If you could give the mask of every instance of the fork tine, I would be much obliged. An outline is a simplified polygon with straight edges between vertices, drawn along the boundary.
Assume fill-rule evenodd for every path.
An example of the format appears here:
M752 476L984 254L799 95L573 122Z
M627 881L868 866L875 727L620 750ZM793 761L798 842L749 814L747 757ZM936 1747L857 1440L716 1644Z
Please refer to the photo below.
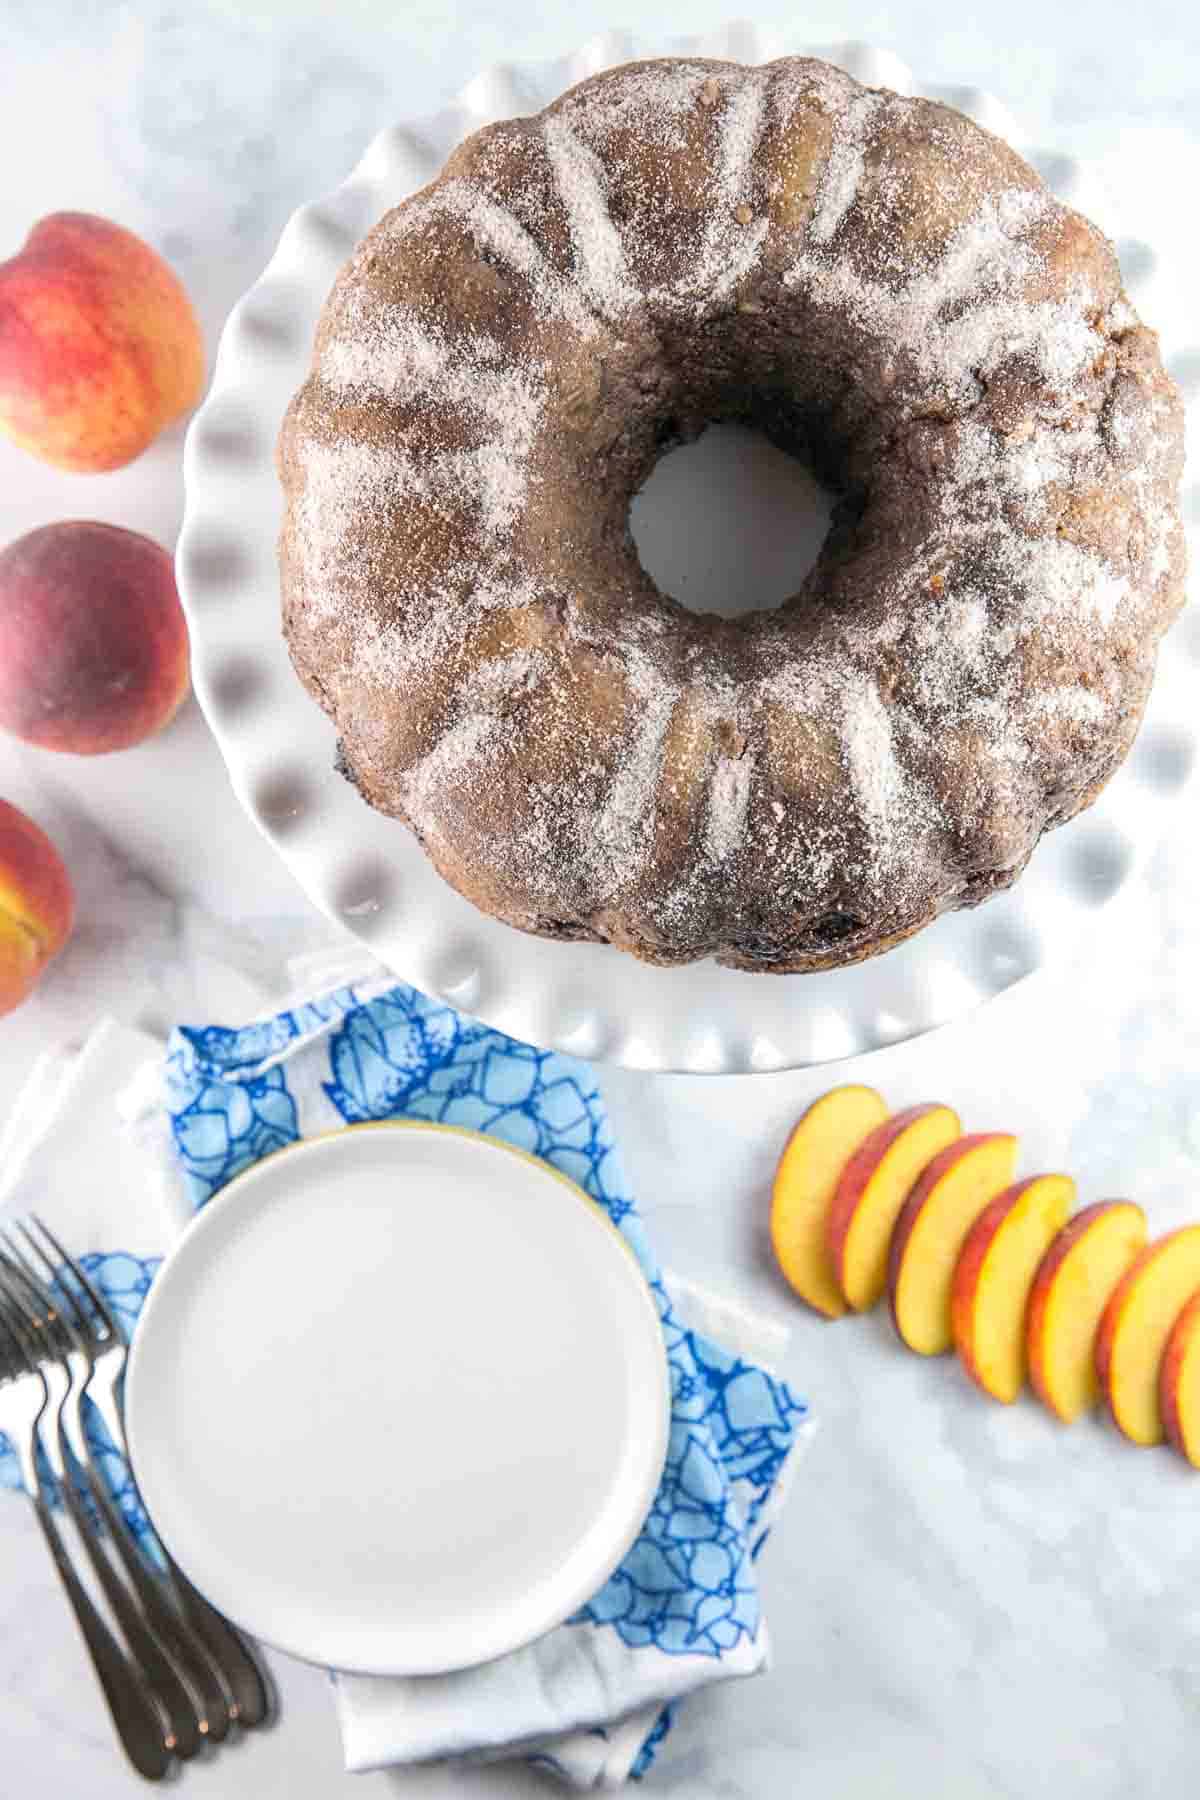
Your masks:
M0 1380L12 1379L20 1374L29 1372L22 1343L11 1326L3 1305L3 1294L0 1294Z
M5 1256L0 1255L0 1315L9 1336L17 1346L20 1362L30 1371L39 1365L40 1353L38 1340L39 1322L37 1315L30 1311L28 1299L22 1297L20 1290L12 1275L12 1265Z
M48 1287L41 1281L16 1243L10 1228L0 1226L0 1262L9 1271L11 1285L17 1281L29 1298L34 1299L41 1310L35 1322L40 1325L44 1322L49 1327L61 1326L65 1331L70 1329Z
M2 1252L21 1273L26 1286L38 1299L45 1309L48 1323L60 1339L65 1337L70 1347L84 1355L89 1354L79 1332L87 1330L86 1322L68 1294L66 1304L56 1295L49 1282L40 1275L17 1241L15 1232L20 1231L30 1248L36 1251L37 1246L18 1221L0 1228L0 1244ZM41 1260L53 1279L55 1271L43 1255Z
M108 1306L81 1266L65 1249L51 1230L39 1216L30 1214L29 1221L49 1244L60 1260L60 1264L68 1269L90 1300L104 1326L119 1341L124 1341L124 1335ZM45 1251L40 1250L43 1262L50 1267ZM33 1245L34 1239L23 1226L28 1241ZM72 1297L78 1307L77 1295Z
M16 1254L16 1234L19 1232L27 1247L37 1259L45 1273L46 1283L52 1283L57 1279L58 1269L42 1246L32 1237L24 1220L16 1219L7 1222L1 1229L10 1246Z
M6 1289L14 1303L22 1305L28 1323L39 1339L44 1339L53 1352L60 1353L65 1344L73 1346L79 1341L49 1289L38 1278L7 1232L0 1232L0 1265L6 1277Z
M21 1363L19 1345L0 1317L0 1387L24 1371Z

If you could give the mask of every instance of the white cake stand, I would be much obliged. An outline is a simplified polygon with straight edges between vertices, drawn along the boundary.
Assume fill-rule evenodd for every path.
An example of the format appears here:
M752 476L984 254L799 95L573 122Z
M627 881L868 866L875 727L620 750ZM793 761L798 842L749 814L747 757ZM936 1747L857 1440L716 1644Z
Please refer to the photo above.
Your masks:
M633 56L683 50L755 63L803 50L823 56L866 82L948 101L1007 138L1042 171L1057 194L1085 211L1104 210L1104 199L1079 163L1032 148L998 102L978 88L923 87L894 55L859 45L811 47L741 24L702 39L654 47L608 33L561 62L486 71L442 113L382 132L341 188L293 215L263 276L233 310L223 333L212 390L190 429L186 451L187 511L178 554L179 582L192 633L195 686L242 802L311 897L403 978L514 1036L588 1057L656 1071L756 1072L829 1062L921 1034L964 1014L1078 941L1105 905L1145 861L1198 759L1193 685L1199 646L1189 620L1168 637L1146 722L1128 761L1091 811L1044 839L1018 886L977 910L944 917L907 943L861 966L809 975L771 976L730 971L709 962L673 969L650 968L609 947L539 940L486 917L444 884L403 826L370 810L334 768L335 732L292 673L280 630L276 547L282 504L272 453L284 408L307 372L315 321L335 275L358 239L388 209L430 178L459 139L488 121L539 109L569 84ZM703 513L702 483L662 483L657 520L643 523L642 545L692 542ZM1129 290L1152 324L1171 314L1151 249L1130 235L1121 242ZM1167 362L1182 370L1200 368L1200 347L1163 335Z

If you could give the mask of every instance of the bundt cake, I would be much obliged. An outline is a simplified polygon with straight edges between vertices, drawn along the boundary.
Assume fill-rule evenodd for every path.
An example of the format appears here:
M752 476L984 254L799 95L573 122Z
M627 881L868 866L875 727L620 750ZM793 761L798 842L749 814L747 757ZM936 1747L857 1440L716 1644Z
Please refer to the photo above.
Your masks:
M1127 298L1112 246L1003 142L947 106L866 88L822 61L794 58L755 68L687 58L632 64L588 79L537 116L490 125L461 144L437 179L386 216L356 249L324 307L309 378L291 403L280 439L283 622L296 671L338 727L343 768L370 804L408 824L447 881L489 914L545 937L607 941L657 964L711 957L747 970L805 971L862 959L1013 882L1043 833L1092 802L1131 746L1151 683L1157 643L1182 601L1181 403ZM719 420L740 420L806 462L837 499L819 562L785 605L732 620L688 612L642 569L628 528L629 501L664 450Z

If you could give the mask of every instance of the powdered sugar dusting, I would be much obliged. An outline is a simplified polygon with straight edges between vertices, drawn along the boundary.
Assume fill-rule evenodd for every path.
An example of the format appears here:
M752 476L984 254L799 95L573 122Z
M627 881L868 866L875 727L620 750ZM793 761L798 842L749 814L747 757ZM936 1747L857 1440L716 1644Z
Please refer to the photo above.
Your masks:
M294 534L302 547L311 602L320 617L340 611L340 590L347 540L357 521L383 507L395 477L391 461L372 445L339 444L334 446L307 439L299 452L304 484L290 501ZM374 559L368 549L359 555L358 571L369 580Z
M702 294L710 301L721 299L736 289L759 258L768 228L766 217L754 217L750 199L754 186L752 160L760 139L765 108L766 78L760 71L752 71L722 96L719 118L719 152L707 221L692 269L688 270L679 286L681 292Z
M845 752L852 792L861 814L887 865L893 867L899 845L911 846L915 825L928 805L902 767L896 752L892 719L872 679L857 674L845 680L842 690Z
M578 130L607 134L633 132L639 141L667 150L687 149L699 119L706 117L700 91L713 76L711 65L686 59L633 64L618 72L620 78L597 83L566 97L558 110ZM756 71L737 71L737 80L757 79Z
M809 236L819 244L825 244L831 239L855 200L864 169L866 132L880 106L881 96L873 92L859 90L837 112L838 128L823 174L817 206L809 227Z
M1033 600L1028 623L1050 630L1073 620L1088 620L1101 630L1111 625L1122 607L1126 606L1133 594L1129 578L1093 553L1068 540L1051 537L1034 543L1013 536L1005 546L1005 562L1015 584L1023 584Z
M532 361L514 365L489 336L464 334L451 344L443 333L434 333L402 306L377 307L368 320L352 311L342 334L326 344L317 364L318 372L335 393L394 402L433 394L441 406L479 424L485 434L477 447L429 453L421 462L387 457L386 477L375 466L376 483L384 479L392 497L457 498L474 512L484 538L494 541L502 537L516 518L526 493L528 458L545 408L546 388L542 365Z
M1032 706L1035 713L1045 719L1060 721L1073 721L1078 724L1095 725L1102 721L1105 710L1104 702L1100 695L1079 686L1048 689L1032 697Z
M629 278L621 238L607 206L603 189L603 171L592 149L578 140L562 118L552 117L544 121L543 132L550 160L567 213L579 269L577 280L590 303L605 316L619 316L636 302L637 294Z
M941 257L935 284L926 277L911 284L920 312L950 311L957 303L976 301L980 295L1003 291L1014 293L1040 266L1040 256L1022 236L1053 213L1054 202L1048 193L1026 188L1009 188L989 197L954 233ZM930 293L931 284L937 287L937 295Z
M1028 356L1046 382L1061 390L1103 349L1104 339L1088 317L1088 295L1082 285L1073 285L1062 298L1031 302L1026 292L1028 281L1042 269L1042 254L1020 235L1043 216L1053 203L1046 195L1015 190L986 200L975 215L953 235L944 256L933 269L921 268L899 289L863 278L849 263L804 249L784 275L785 284L808 292L819 303L851 317L859 330L894 353L906 355L922 382L942 387L960 404L975 397L980 379L994 373L1007 358Z
M321 376L334 391L352 396L364 391L371 397L394 402L417 399L434 392L443 404L478 409L502 423L516 389L516 404L522 412L528 409L533 377L543 377L543 365L527 360L514 372L504 346L491 334L475 331L448 338L444 329L432 327L405 306L385 302L369 308L360 301L346 309L336 336L327 338L316 364Z
M546 384L540 363L513 364L490 335L461 334L452 340L400 305L347 307L336 334L325 340L314 370L333 396L360 404L395 405L434 397L457 435L475 435L477 444L428 450L420 457L404 457L377 443L304 439L299 450L304 487L294 504L297 528L310 568L310 590L324 611L362 605L362 595L379 577L363 522L386 515L405 502L425 504L440 516L471 516L481 549L502 543L522 509L527 492L529 455L545 412ZM380 639L368 634L359 644L379 669ZM363 542L353 559L346 556L350 540Z
M596 816L584 852L601 898L608 899L628 880L630 870L643 862L651 847L654 827L654 800L662 776L664 743L679 691L641 649L628 647L625 659L630 686L637 701L638 718L631 741L613 775L607 795Z
M452 870L485 870L519 923L624 932L642 946L770 957L811 927L818 952L848 929L883 934L957 902L970 875L1017 867L1078 773L1099 767L1141 692L1139 653L1165 622L1179 526L1170 487L1178 424L1162 388L1114 380L1120 336L1139 327L1123 295L1101 305L1087 258L1058 257L1064 209L980 140L984 180L973 187L950 162L929 235L877 152L892 119L923 132L920 177L963 150L926 103L868 92L838 70L804 60L753 70L684 59L617 70L589 84L469 166L404 204L372 236L373 254L432 277L401 300L361 262L326 316L313 375L322 424L290 437L289 552L311 667L336 659L340 691L381 696L406 727L408 697L436 699L392 796ZM720 352L751 389L758 355L770 386L786 358L843 356L835 375L876 407L912 491L891 561L876 548L869 583L854 567L834 609L823 564L793 614L746 624L736 665L723 626L684 625L614 589L611 631L601 630L587 549L543 502L548 464L589 442L591 379L630 382L670 415L670 336ZM763 149L766 128L800 158L796 207ZM623 480L625 445L603 439L597 514ZM459 313L443 273L460 253L474 296ZM911 255L878 227L893 206L916 234ZM811 143L797 146L788 123L799 108L821 115ZM580 374L581 418L564 420L564 368ZM554 224L540 233L529 197L543 194Z
M438 739L426 756L409 771L404 781L404 799L410 817L427 821L436 821L443 816L446 796L472 783L488 747L501 734L502 722L498 715L474 711L457 722Z
M519 513L528 482L528 468L490 441L475 448L431 453L426 462L398 465L382 448L372 445L351 445L349 458L343 456L347 447L312 442L303 455L306 484L299 515L302 528L309 528L312 555L318 566L329 566L351 526L360 525L371 511L382 512L404 501L427 502L439 513L469 509L484 540L496 541L504 535Z
M558 315L586 335L593 323L590 311L577 286L558 275L535 241L510 210L463 178L446 181L425 204L458 220L482 247L504 266L516 271L530 283L539 305L551 315ZM419 222L419 213L410 222L403 208L396 211L397 232L402 234L411 222Z
M705 849L714 862L721 863L735 853L742 843L754 772L754 757L748 753L736 758L722 757L718 763L710 783L708 812L705 831Z

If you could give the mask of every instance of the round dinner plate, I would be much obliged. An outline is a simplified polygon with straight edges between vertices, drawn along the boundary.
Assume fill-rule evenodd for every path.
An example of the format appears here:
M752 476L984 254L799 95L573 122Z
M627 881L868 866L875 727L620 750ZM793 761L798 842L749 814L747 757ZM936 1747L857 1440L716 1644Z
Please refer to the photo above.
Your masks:
M482 1135L422 1122L358 1126L281 1151L234 1180L192 1223L156 1278L135 1336L126 1381L127 1421L136 1480L155 1527L185 1573L216 1607L256 1637L303 1658L343 1670L388 1674L435 1674L499 1656L541 1635L595 1595L638 1536L660 1481L667 1446L669 1387L664 1340L651 1292L628 1246L601 1210L572 1182L527 1154Z
M969 1011L1058 953L1073 952L1099 911L1146 859L1196 762L1196 633L1178 625L1165 641L1147 719L1132 754L1093 809L1045 838L1016 887L976 910L947 915L891 952L854 967L792 977L747 973L704 962L680 968L649 967L608 946L540 940L485 916L444 883L404 826L370 809L336 770L335 730L294 676L281 635L276 547L283 507L272 455L284 409L307 373L316 319L337 272L361 236L384 212L431 178L458 140L493 119L536 111L572 82L632 56L685 51L755 63L804 50L824 56L866 82L949 102L1004 136L1037 165L1058 195L1112 227L1111 210L1085 166L1029 145L1000 104L981 89L922 85L895 55L860 45L809 47L784 34L739 24L701 39L655 47L609 32L564 61L486 71L438 115L383 132L339 190L294 214L263 277L233 310L223 336L212 388L187 437L187 513L178 553L179 582L192 633L195 685L241 800L312 898L403 978L513 1036L585 1057L649 1069L706 1072L764 1071L834 1061L920 1034ZM1191 399L1200 376L1200 351L1184 294L1165 281L1154 252L1131 235L1120 243L1130 295L1161 333L1167 358ZM688 546L706 537L704 483L665 482L658 504L677 510L638 540Z

